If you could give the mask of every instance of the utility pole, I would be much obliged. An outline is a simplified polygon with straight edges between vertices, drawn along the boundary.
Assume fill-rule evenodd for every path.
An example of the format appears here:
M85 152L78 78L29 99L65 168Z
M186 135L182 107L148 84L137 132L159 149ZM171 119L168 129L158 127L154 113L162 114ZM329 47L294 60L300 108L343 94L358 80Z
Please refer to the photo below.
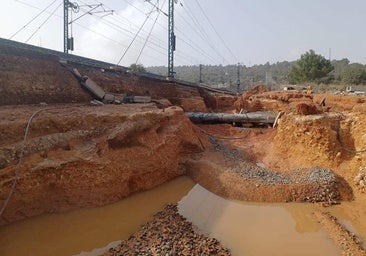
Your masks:
M240 85L240 63L238 63L237 70L237 92L239 95Z
M69 37L69 27L70 25L71 27L73 22L83 17L88 14L90 15L98 13L107 13L107 14L103 16L103 17L109 14L113 14L114 10L106 10L103 8L103 4L83 5L80 6L78 3L72 3L68 0L63 0L64 14L64 53L68 54L69 50L73 51L74 49L74 39L72 35L72 27L71 28L71 37ZM90 10L81 15L75 19L73 20L71 14L71 19L69 22L69 12L70 10L75 13L79 12L81 6L89 8ZM101 10L96 10L101 7L102 8L104 9Z
M69 23L69 9L76 13L79 12L79 5L76 3L72 3L68 0L64 0L63 4L64 6L64 53L68 53L69 50L73 51L74 49L74 39L71 34L71 37L69 37L69 26L72 22L71 20Z
M329 48L329 61L331 61L331 48Z
M68 53L69 48L68 41L69 37L68 26L68 20L69 2L68 0L64 0L64 4L63 2L64 8L64 53Z
M265 73L265 84L268 88L268 74L266 70Z
M200 64L199 67L199 83L202 83L202 66L204 65Z
M174 4L175 0L169 0L168 20L168 77L173 78L174 78L174 52L176 48L176 38L174 32Z

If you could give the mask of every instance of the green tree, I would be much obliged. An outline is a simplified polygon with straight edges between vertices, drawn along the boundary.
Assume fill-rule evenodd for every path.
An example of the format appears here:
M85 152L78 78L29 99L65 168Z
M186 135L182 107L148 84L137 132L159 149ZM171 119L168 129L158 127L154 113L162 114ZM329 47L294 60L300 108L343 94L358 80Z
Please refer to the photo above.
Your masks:
M135 72L146 72L146 68L141 64L131 64L129 68L130 71Z
M353 85L366 84L366 70L364 66L359 64L352 64L350 65L344 69L342 76L342 83L347 84Z
M350 62L347 58L344 58L340 60L332 60L332 64L334 67L334 71L332 72L334 75L334 80L333 82L337 83L341 83L342 81L343 75L345 71L345 69L349 66Z
M302 57L297 61L296 65L292 67L289 77L289 81L294 84L298 83L311 82L329 82L331 79L331 75L329 74L334 68L329 60L325 59L323 56L316 54L314 50L311 50L300 56Z

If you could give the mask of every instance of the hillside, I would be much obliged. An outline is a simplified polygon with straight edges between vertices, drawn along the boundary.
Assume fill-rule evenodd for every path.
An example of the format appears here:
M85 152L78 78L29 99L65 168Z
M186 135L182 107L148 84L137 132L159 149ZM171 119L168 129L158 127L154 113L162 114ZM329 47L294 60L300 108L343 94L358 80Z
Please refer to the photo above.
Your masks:
M284 61L282 62L261 64L248 67L244 65L240 67L240 82L241 88L245 89L257 83L265 83L277 89L275 85L289 84L288 79L291 69L296 64L296 60L292 62ZM347 59L343 59L341 60L333 60L332 63L334 70L329 74L331 77L331 83L339 85L366 85L366 65L356 63L352 63ZM231 85L235 89L237 85L238 71L238 65L229 65L225 66L219 65L202 65L202 82L208 84L218 86L227 86ZM175 66L176 78L193 82L199 82L199 68L198 64L193 66ZM163 66L155 66L153 67L147 67L147 71L161 75L167 75L167 68Z

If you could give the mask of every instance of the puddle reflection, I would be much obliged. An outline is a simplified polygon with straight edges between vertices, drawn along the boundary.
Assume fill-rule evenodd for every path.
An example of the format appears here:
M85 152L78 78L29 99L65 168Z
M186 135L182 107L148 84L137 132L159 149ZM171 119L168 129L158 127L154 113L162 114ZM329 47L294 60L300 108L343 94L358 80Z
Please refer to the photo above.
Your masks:
M307 204L264 204L246 203L238 201L232 201L226 200L208 191L199 185L196 185L179 203L179 209L180 213L206 233L218 239L226 246L232 250L233 255L259 256L260 255L296 255L300 256L317 255L321 256L326 255L338 255L340 254L334 243L316 221L312 213L311 205Z

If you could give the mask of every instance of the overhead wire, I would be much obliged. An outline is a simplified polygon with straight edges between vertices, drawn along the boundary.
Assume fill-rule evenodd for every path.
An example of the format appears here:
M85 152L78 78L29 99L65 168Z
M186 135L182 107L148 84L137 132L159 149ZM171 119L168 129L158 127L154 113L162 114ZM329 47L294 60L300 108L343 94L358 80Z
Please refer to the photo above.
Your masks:
M20 0L14 0L16 1L23 4L33 8L39 9L39 10L41 9L30 4ZM45 12L45 11L49 8L46 8L46 10L42 10L41 13ZM86 4L87 6L88 4L84 2L79 0L81 2ZM99 2L95 0L95 2L96 2L100 4L102 2ZM126 32L131 33L130 31L126 30L125 30ZM80 26L83 27L85 29L87 29L87 27ZM101 33L97 33L97 34L102 35ZM124 28L120 27L118 28L122 29ZM94 32L96 31L90 30L88 30ZM55 0L53 3L57 1L58 0ZM112 25L119 26L115 24L114 24ZM56 15L57 16L61 18L60 16ZM46 12L46 13L50 13L48 12ZM98 17L100 18L99 15ZM79 23L78 25L80 25Z
M177 37L177 39L182 41L185 44L200 54L202 54L202 52L205 52L206 58L208 54L208 53L203 50L201 47L194 43L190 43L186 40L181 37ZM127 4L131 6L135 9L139 11L139 12L144 14L144 12L140 9L135 6L127 0L124 0ZM177 26L176 29L179 33L186 38L190 38L190 36L189 36L180 29ZM167 27L158 22L156 23L165 30L168 31ZM212 58L211 56L211 60L212 62ZM196 46L193 46L194 45Z
M106 34L101 33L90 28L80 23L76 22L76 25L97 35L107 40L119 45L126 47L126 44L123 43L105 35ZM23 1L19 0L14 0L24 5L34 9L41 10L42 12L42 9L38 7ZM180 61L189 65L190 64L189 59L190 61L189 57L181 56L178 58L182 60ZM146 46L156 51L160 54L167 56L167 53L165 52L158 51L158 50L150 46ZM154 43L150 40L149 44L153 44L157 47L159 47L167 51L165 47L165 49L161 47L161 44ZM149 58L156 60L156 57L154 57L149 54L144 53L146 54L143 55ZM59 15L54 13L53 16L63 19L63 17ZM50 14L52 12L46 11L43 12ZM99 18L101 17L94 15Z
M213 30L219 38L224 46L236 61L238 60L236 56L235 56L231 50L227 45L211 21L204 10L199 2L200 1L195 0L195 1L199 7L199 8L202 12L209 23Z
M179 36L178 40L182 40L183 44L184 43L191 48L196 51L200 54L202 54L203 50L198 45L198 51L197 49L197 45L196 47L194 46L190 43L180 37ZM129 2L130 1L124 0L126 3L133 7L141 13L145 13L144 12ZM161 27L166 31L168 31L167 27L158 22L157 24ZM177 53L176 56L183 58L187 55L186 53L182 54ZM188 36L180 30L178 29L180 28L176 28L179 33L180 31L180 33L188 38ZM188 60L187 58L188 62L189 61L196 58L192 57L191 55ZM149 2L151 4L154 6L155 5ZM165 12L162 13L166 14ZM161 7L160 10L162 9ZM201 62L196 62L199 63Z
M55 0L52 2L34 17L22 27L18 30L12 35L9 38L10 41L13 38L24 29L29 25L36 19L51 7L54 3L58 1L59 0Z
M180 61L185 63L189 65L191 60L195 58L191 56L189 58L185 56L188 54L177 54L178 59L180 59ZM126 4L127 3L137 10L141 13L145 15L145 13L141 10L129 2L130 1L125 0ZM151 41L150 41L147 43L154 45L163 49L166 51L167 51L167 48L162 47L160 44L155 43ZM148 19L152 19L151 17L147 17ZM168 54L164 53L165 56ZM159 24L157 21L156 24ZM93 0L95 1L97 0ZM142 29L141 31L143 31ZM187 61L184 61L185 60Z
M104 19L98 16L94 16L94 17L99 18L102 23L110 28L127 36L132 39L135 38L129 34L131 34L135 35L130 31L124 28L119 25ZM158 48L165 50L167 49L163 47L159 44L154 42L150 42L150 43ZM165 51L164 53L163 53L155 48L149 47L160 53L166 55ZM143 39L141 35L138 36L142 38L140 39ZM140 41L143 42L144 42L144 40ZM137 38L136 39L137 41Z
M41 25L37 28L25 42L26 43L39 31L44 24L48 22L48 21L55 13L58 9L63 3L61 2L55 9L47 18Z
M126 47L127 45L120 42L103 34L77 22L76 21L76 25L97 35L107 40L119 45ZM24 5L34 9L40 10L42 9L38 7L25 2L20 0L15 0L18 2ZM63 17L57 14L52 14L56 17L60 19L63 19ZM145 56L149 57L149 58L157 60L156 59L156 58L150 55L145 54ZM50 14L52 12L46 11L46 13Z
M162 45L166 45L167 43L168 42L163 42L160 38L152 34L151 34L150 38L154 39L153 40L149 40L146 45L148 47L157 51L156 49L152 48L152 46L154 46L161 49L165 51L164 53L163 53L159 51L159 53L165 55L163 56L167 56L167 47L163 47ZM189 64L190 63L189 61L194 57L187 57L186 55L182 54L177 54L178 59L182 62ZM128 18L123 17L117 13L116 17L120 17L128 21L130 25L134 25L132 26L139 28L134 23L127 19ZM145 14L144 12L131 4L135 9L139 10L140 13ZM142 29L140 34L141 34L144 32L147 32ZM93 0L97 3L101 3L99 1L95 0ZM113 24L116 26L121 27L117 24ZM120 22L116 19L113 19L118 22ZM142 38L142 34L141 36L139 34L139 38L140 37ZM107 7L111 9L111 7L107 6L105 7ZM128 31L129 33L133 34L132 32ZM163 27L163 29L167 30L167 29ZM125 30L127 29L121 28ZM159 24L158 21L157 24ZM150 47L148 46L151 45Z
M211 39L206 32L206 30L200 23L198 19L195 15L194 13L189 6L190 5L184 5L183 9L185 9L187 14L190 16L193 22L201 32L200 36L204 43L206 43L213 51L213 52L225 62L229 62L226 59L215 46L215 45L210 42L212 41Z
M160 39L159 38L159 43L149 40L146 45L146 46L162 55L167 56L167 47L163 47ZM101 22L107 26L117 31L120 29L131 34L133 34L133 33L122 27L118 24L116 24L105 19L101 19ZM190 61L193 57L189 57L189 58L184 55L180 54L177 56L180 61L189 65ZM165 52L158 51L156 48L159 48L165 51ZM139 35L137 39L140 38L144 39L143 37ZM101 3L99 1L95 0L93 0L97 3ZM127 34L128 37L133 38L132 36L128 35ZM84 2L79 0L81 2L85 4L88 4ZM110 9L112 9L108 6L105 6ZM142 28L141 32L145 31ZM118 13L117 14L117 16L121 16ZM157 47L155 48L151 47L153 46ZM96 16L94 17L101 18L97 16ZM145 13L143 12L141 11L141 13ZM141 41L144 42L145 40ZM115 21L118 22L118 21L119 20ZM155 38L157 38L156 35ZM107 24L104 23L109 23ZM118 31L121 32L123 31Z
M216 62L216 60L199 46L194 42L190 40L190 42L186 41L186 40L179 37L178 39L182 40L182 42L191 47L191 48L199 53L206 58L210 59L211 61ZM193 30L200 36L201 36L197 30L188 22L186 21L187 24L192 27ZM177 30L178 32L182 32L181 31L178 27ZM205 42L206 41L202 36L203 42Z
M184 37L177 37L177 40L180 40L189 47L200 54L207 56L205 57L210 56L206 51L202 49L202 47L193 42L191 42L191 43L184 39L182 38L190 38L190 36L188 35L182 30L178 27L176 26L175 28L177 32L178 32ZM144 12L135 6L129 1L128 0L124 0L127 4L131 6L135 9L139 11L140 13L144 13ZM157 24L165 30L167 31L168 30L166 26L160 25L162 24L158 22ZM217 62L214 60L216 59L211 56L207 58L212 60L210 61ZM218 51L214 48L215 47L211 45L210 47L214 49L212 50L217 52ZM203 39L203 42L208 42L211 40ZM220 58L223 58L223 56L220 56ZM203 53L204 51L204 55Z
M206 59L210 59L211 61L216 62L215 58L213 57L204 50L203 50L201 46L200 46L192 40L188 39L188 41L182 38L183 37L178 37L178 40L180 40L185 44L194 50L201 55ZM184 17L184 16L178 14L178 16L182 18L183 21L191 27L196 34L202 38L203 42L206 42L207 40L203 38L201 34L193 27L193 25L188 22ZM178 27L175 29L183 35L185 35L185 33ZM185 36L188 38L191 38L189 37ZM198 62L201 63L203 62Z
M198 20L190 9L189 5L185 5L184 4L183 9L187 15L188 15L193 23L197 28L198 30L197 34L201 39L206 40L207 38L207 34L205 34L205 31L200 24Z
M93 15L92 17L100 19L100 22L104 24L106 26L129 37L132 39L135 38L129 35L132 34L132 33L119 25L102 18L96 15ZM150 41L145 45L148 47L158 53L162 55L167 56L167 48L162 46L162 45L155 42ZM179 55L179 57L180 61L184 63L189 65L190 63L191 58L189 58L183 55ZM138 35L138 36L136 40L137 42L139 38L144 39L142 36ZM82 8L79 9L84 12L88 12ZM159 48L165 51L166 52L159 51L158 48ZM87 5L88 3L78 0L83 3ZM150 56L149 57L153 59L155 59L154 57ZM141 41L139 42L144 42L145 40ZM108 38L112 41L113 39ZM149 44L151 45L149 47L148 43ZM98 1L95 2L99 3ZM87 27L83 27L86 28L87 30Z
M157 15L155 20L148 35L140 52L136 60L136 64L137 64L146 45L149 40L149 39L154 28L159 17L161 12L161 8L163 8L166 2L166 0L164 0L163 4L162 5L160 9L158 6L154 8L157 8Z
M155 38L147 42L145 47L152 49L158 53L166 56L167 54L166 52L162 52L158 50L159 48L167 52L167 48L162 46L161 39L151 33L150 38ZM204 57L212 61L215 59L208 57L209 55L200 47L196 47L199 46L191 41L186 40L182 37L180 37L180 40L189 47L201 55L206 56ZM183 52L178 49L176 53L176 56L179 61L180 62L188 64L188 65L192 63L192 59L196 61L196 63L202 63L195 58L197 57L190 56L185 52ZM108 19L103 19L97 15L92 15L102 20L103 24L110 27L110 28L115 27L114 29L118 28L120 30L124 30L124 34L130 37L132 36L128 35L133 33ZM124 44L114 39L109 37L102 33L101 33L79 23L75 23L80 27L100 36L107 40L111 41L122 46L126 44ZM39 8L27 3L20 0L15 0L23 4L33 8L40 9ZM133 5L129 1L125 0L125 2L132 6L140 12L144 13L143 11ZM166 30L166 27L157 22L158 25ZM121 23L121 19L114 19L117 23ZM146 57L157 59L152 57L145 53ZM135 26L130 20L126 19L129 23ZM142 30L141 29L140 34L142 34L146 31ZM60 18L63 18L59 15L54 15ZM94 0L97 3L101 3L100 1ZM121 15L116 15L120 18L121 18ZM159 43L155 42L159 39ZM149 19L153 19L150 16Z
M125 51L117 63L118 66L122 60L125 56L128 51L134 42L136 38L139 34L142 29L151 15L151 14L153 10L153 8L150 13L147 16L141 26L137 32L135 36L132 40L128 47L127 47Z
M164 14L164 15L168 17L168 14L162 10L163 5L162 7L159 7L159 6L152 3L151 0L146 0L144 1L155 7L157 11ZM157 0L158 3L159 0Z

